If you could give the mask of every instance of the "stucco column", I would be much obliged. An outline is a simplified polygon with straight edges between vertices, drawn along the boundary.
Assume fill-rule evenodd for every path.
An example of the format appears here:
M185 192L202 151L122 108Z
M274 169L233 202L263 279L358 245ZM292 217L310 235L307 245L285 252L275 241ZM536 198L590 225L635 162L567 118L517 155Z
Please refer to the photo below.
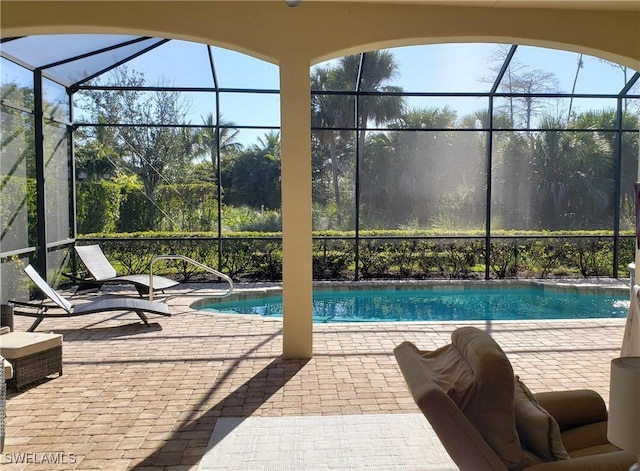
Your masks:
M312 223L311 172L310 66L308 60L290 58L280 64L281 136L281 148L283 256L283 358L312 358Z

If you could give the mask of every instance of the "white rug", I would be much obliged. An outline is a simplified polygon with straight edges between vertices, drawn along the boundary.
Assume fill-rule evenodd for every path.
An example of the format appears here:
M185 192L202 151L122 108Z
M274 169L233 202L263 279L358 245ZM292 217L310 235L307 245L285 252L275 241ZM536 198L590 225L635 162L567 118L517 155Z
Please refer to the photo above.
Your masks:
M378 414L372 415L282 417L222 418L217 421L206 452L201 461L199 470L353 470L458 470L422 414Z

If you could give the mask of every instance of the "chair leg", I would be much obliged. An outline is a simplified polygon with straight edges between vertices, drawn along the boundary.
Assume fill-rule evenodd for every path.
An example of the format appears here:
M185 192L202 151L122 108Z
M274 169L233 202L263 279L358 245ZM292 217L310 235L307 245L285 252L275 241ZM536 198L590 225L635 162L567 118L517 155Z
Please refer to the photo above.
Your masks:
M145 314L141 311L140 310L136 310L135 312L141 319L145 324L145 325L149 326L148 319Z
M27 330L27 332L34 332L34 331L40 324L44 319L44 315L41 316L36 318L36 319L32 324Z

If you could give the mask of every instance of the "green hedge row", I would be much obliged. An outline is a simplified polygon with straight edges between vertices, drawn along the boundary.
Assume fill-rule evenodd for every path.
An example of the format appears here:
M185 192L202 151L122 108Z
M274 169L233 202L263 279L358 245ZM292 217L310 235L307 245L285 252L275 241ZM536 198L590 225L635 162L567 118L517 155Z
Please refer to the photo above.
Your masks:
M154 195L154 201L150 201L145 194L140 183L124 179L123 181L97 181L79 182L76 186L77 226L79 234L94 233L115 233L137 231L150 227L171 231L214 230L217 222L216 184L205 183L159 185ZM161 212L155 208L162 208Z
M138 273L147 271L154 256L162 254L180 254L224 272L236 280L253 281L280 281L282 277L282 248L280 234L248 233L226 235L220 244L217 239L205 233L184 235L153 233L124 234L119 238L90 235L77 243L100 243L106 255L121 273ZM628 277L627 264L634 260L634 237L630 233L621 238L618 272L613 274L613 238L609 236L590 236L565 234L556 236L503 237L492 239L489 272L491 278L528 278L612 276ZM361 239L358 249L358 279L462 279L485 278L485 250L484 239L419 238L408 236L390 238L388 233L382 236ZM315 280L350 280L355 278L356 260L355 240L334 235L330 237L315 238L313 244L313 275ZM154 273L169 275L182 281L197 281L212 277L184 261L162 261L154 264Z

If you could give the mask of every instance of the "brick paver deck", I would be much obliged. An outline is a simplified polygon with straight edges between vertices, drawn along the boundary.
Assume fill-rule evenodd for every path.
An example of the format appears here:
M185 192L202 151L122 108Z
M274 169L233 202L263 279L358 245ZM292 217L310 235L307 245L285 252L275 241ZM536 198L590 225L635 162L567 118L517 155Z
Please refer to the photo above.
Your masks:
M625 319L559 321L372 324L327 324L314 326L314 357L310 360L283 361L281 321L247 316L216 315L193 311L188 306L194 298L176 298L170 301L172 317L150 316L151 328L143 326L134 313L103 313L76 318L44 321L37 330L64 334L64 374L18 393L8 393L6 443L0 462L3 470L28 469L168 469L196 469L219 417L350 415L418 412L396 364L392 349L406 339L429 351L450 342L450 333L461 325L475 325L490 332L506 352L515 371L533 391L541 391L589 387L608 398L610 360L618 356ZM16 330L25 330L31 319L16 317ZM15 464L20 456L30 464Z

